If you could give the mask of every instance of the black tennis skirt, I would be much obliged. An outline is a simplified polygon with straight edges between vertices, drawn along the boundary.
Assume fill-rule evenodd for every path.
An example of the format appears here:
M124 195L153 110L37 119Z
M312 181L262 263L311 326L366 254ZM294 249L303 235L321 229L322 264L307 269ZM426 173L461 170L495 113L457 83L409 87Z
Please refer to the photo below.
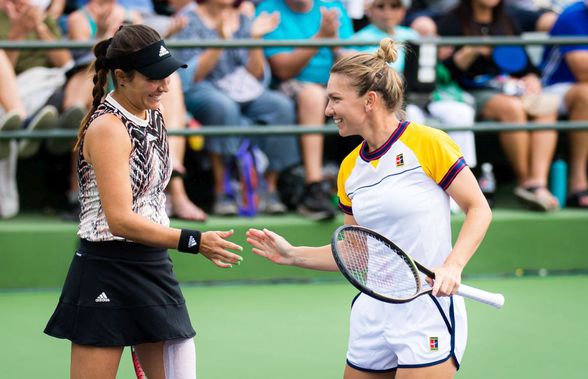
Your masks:
M80 246L73 258L57 307L44 331L48 335L69 340L76 344L95 346L127 346L173 339L190 338L195 336L178 282L172 268L172 263L166 249L156 248L134 243L114 241L102 242L90 242L82 239Z

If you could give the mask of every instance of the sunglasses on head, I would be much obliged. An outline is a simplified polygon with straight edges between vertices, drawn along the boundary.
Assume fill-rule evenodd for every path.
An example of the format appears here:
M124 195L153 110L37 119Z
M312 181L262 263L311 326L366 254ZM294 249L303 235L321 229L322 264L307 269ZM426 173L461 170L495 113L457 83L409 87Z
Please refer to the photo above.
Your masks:
M381 10L385 9L387 7L391 9L398 9L403 7L402 3L400 2L395 2L391 3L383 2L384 3L374 4L374 6L375 8Z

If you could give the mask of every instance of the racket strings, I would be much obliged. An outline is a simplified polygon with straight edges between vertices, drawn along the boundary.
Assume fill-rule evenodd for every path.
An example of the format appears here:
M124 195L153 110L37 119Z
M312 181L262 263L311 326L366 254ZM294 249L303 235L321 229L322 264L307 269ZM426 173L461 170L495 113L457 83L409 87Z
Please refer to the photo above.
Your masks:
M339 238L338 248L340 257L349 274L359 283L375 292L390 298L399 299L406 299L414 297L420 290L419 282L413 269L413 263L404 254L400 254L391 246L369 234L356 230L346 230Z

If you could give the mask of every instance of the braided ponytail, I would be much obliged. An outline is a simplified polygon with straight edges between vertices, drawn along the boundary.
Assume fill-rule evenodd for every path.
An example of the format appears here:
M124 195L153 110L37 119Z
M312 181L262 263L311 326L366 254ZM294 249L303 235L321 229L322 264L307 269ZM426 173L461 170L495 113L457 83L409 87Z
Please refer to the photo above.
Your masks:
M108 69L105 63L106 55L107 51L112 39L107 39L96 44L93 50L96 57L96 59L89 68L89 72L94 71L93 82L94 86L92 92L93 95L92 106L81 122L79 130L76 144L74 148L77 151L80 147L82 139L89 124L89 120L91 116L95 111L104 98L108 77Z

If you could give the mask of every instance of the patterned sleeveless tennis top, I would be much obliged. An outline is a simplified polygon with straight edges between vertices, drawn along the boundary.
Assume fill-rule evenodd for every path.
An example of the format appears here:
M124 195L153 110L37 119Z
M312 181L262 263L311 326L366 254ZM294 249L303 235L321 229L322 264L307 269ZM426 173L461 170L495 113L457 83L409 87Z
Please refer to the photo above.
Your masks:
M99 105L88 121L89 124L98 117L105 114L112 114L121 120L125 126L131 140L131 152L129 157L130 177L132 192L132 211L156 223L169 226L169 219L165 210L165 196L164 191L170 179L172 170L166 132L162 116L159 110L147 110L147 120L142 120L129 112L108 94L104 102ZM80 190L79 195L81 210L78 236L89 241L100 241L125 240L111 234L100 199L94 170L91 164L84 159L83 152L83 135L78 158L78 178Z

